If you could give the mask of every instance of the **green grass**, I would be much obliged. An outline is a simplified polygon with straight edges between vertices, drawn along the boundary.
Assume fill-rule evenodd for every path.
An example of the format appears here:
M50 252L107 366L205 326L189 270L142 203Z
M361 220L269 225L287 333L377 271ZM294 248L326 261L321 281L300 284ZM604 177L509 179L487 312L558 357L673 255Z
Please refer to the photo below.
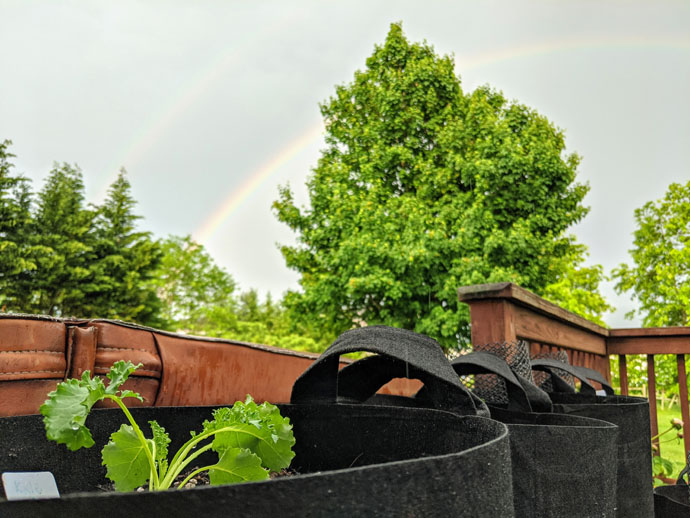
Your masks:
M683 440L676 438L677 430L673 430L660 437L661 442L660 447L661 456L669 461L673 462L673 478L676 478L685 465L685 457ZM670 408L661 409L661 406L658 402L657 406L658 428L660 433L666 430L671 426L671 419L675 418L682 419L681 411L679 405L674 405Z

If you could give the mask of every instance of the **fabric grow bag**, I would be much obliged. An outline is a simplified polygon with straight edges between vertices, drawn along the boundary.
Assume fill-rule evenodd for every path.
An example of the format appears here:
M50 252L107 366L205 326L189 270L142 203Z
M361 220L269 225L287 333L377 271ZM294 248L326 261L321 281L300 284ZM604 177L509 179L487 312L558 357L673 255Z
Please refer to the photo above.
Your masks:
M297 442L292 466L301 474L272 480L224 486L210 486L180 491L114 493L98 489L106 480L99 449L126 418L119 409L93 410L87 422L96 442L95 447L74 452L46 439L41 415L0 418L0 471L52 471L62 495L59 499L0 502L0 515L13 517L98 516L116 517L151 516L171 517L208 516L257 517L294 516L512 516L509 471L510 462L506 427L494 421L480 418L469 419L433 410L408 409L402 413L396 409L374 408L365 406L279 405L282 414L291 418ZM187 438L190 430L200 430L202 421L211 417L211 407L131 408L137 422L143 423L155 418L172 436L171 453ZM195 464L202 466L213 462L214 457L204 454ZM505 481L486 488L486 479Z
M316 405L338 409L347 407L362 400L353 395L342 394L338 365L341 354L366 351L377 355L360 361L377 361L399 367L394 377L422 380L427 397L425 402L428 407L451 412L461 419L457 431L463 435L477 433L490 423L495 426L499 423L480 415L488 415L488 409L484 403L469 392L460 382L447 361L439 344L431 338L408 331L384 326L372 326L345 332L297 379L293 387L291 402L297 405ZM471 465L463 465L460 469L462 474L455 487L453 498L474 502L470 516L513 516L511 469L507 435L504 445L506 452L484 450L476 452L484 461ZM374 406L382 411L402 416L417 409ZM427 485L436 483L425 477L417 481L419 493L428 491ZM375 391L382 385L375 380L366 386ZM465 484L464 480L473 480L471 487ZM494 509L498 505L502 510L497 515ZM411 440L401 436L402 441ZM359 408L369 408L364 404Z
M660 486L654 489L654 516L657 518L686 518L690 517L690 488L684 484Z
M656 518L687 518L690 514L690 452L687 457L687 462L685 467L680 473L675 485L661 486L654 489L654 509ZM687 476L687 481L683 478Z
M654 501L652 485L651 436L649 402L646 398L616 395L607 381L600 373L587 368L574 366L552 359L534 359L532 363L533 369L548 373L554 392L548 392L555 412L604 420L619 426L617 472L618 516L628 518L648 518L654 516ZM574 392L572 386L565 382L556 374L557 370L565 371L581 381L581 388L579 393ZM598 396L594 387L587 380L599 382L607 395Z
M505 361L488 353L476 352L455 359L452 364L458 375L479 374L496 374L505 381L509 403L504 408L492 407L492 417L508 425L510 433L516 515L526 517L616 517L616 497L617 427L607 421L544 411L547 395L522 378L514 374ZM532 412L531 399L538 402L539 412Z
M507 409L492 408L492 417L507 424L510 434L515 512L518 517L615 517L616 426L599 420L556 414L533 413L524 388L503 360L488 353L475 353L474 358L463 357L451 367L462 374L475 373L497 373L505 378L509 394ZM403 376L411 367L405 359L375 356L362 359L342 369L338 377L338 395L341 400L356 401L385 405L419 406L424 407L437 404L431 394L431 384L427 382L415 398L409 398L374 395L377 388L392 378ZM445 371L449 365L445 355L427 355L421 363L414 365L421 380L431 372ZM368 333L364 327L359 333L358 339L366 342ZM548 401L548 396L543 393L543 400ZM458 381L458 375L453 371L454 377Z

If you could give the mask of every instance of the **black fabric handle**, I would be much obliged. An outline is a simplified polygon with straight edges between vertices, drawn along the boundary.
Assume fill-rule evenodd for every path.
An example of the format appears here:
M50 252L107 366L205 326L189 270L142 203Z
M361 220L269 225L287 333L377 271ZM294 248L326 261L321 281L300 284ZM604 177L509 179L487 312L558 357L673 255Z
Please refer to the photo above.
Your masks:
M348 331L339 336L329 347L294 383L291 398L291 403L302 404L308 403L337 404L339 377L338 369L340 354L367 351L394 361L386 368L410 378L421 378L434 389L431 398L442 398L432 401L435 407L463 415L489 415L488 408L480 399L469 392L459 381L438 343L433 339L410 331L384 326L369 326ZM357 400L361 397L356 389L351 389L347 396ZM377 374L382 380L390 374ZM367 390L378 382L370 381ZM406 366L403 373L397 363ZM382 360L373 360L382 362L380 366L388 365Z
M420 379L425 385L437 382L437 378L405 362L382 355L377 355L364 358L342 368L338 373L338 401L361 403L366 401L372 396L384 385L395 378Z
M515 374L507 363L501 358L488 352L476 351L454 359L451 364L457 375L482 374L495 374L505 381L509 399L508 409L523 412L531 412L535 410L550 412L552 407L551 401L547 394L523 378Z
M565 371L581 381L580 393L595 395L597 390L587 380L587 375L578 368L555 359L541 358L531 360L532 369L546 372L550 374L553 382L554 391L559 392L573 392L572 387L563 381L554 371L554 369ZM567 389L562 385L568 385Z
M522 386L529 401L533 412L544 413L549 413L553 412L553 403L547 392L546 392L539 387L535 385L532 381L528 380L516 373L516 377Z
M590 380L600 383L603 389L607 395L614 395L615 392L610 384L603 375L599 372L595 370L586 367L580 366L574 366L574 368L582 373L582 375Z
M690 486L690 451L687 456L687 460L686 465L682 471L680 472L675 485L686 485ZM687 483L684 477L687 477Z
M412 404L415 399L420 406L429 406L452 411L457 406L454 392L448 390L447 383L426 371L415 367L398 359L378 355L361 359L341 369L338 374L338 401L344 403L359 403L368 402L382 386L395 378L420 379L424 385L423 389L415 395L409 403Z

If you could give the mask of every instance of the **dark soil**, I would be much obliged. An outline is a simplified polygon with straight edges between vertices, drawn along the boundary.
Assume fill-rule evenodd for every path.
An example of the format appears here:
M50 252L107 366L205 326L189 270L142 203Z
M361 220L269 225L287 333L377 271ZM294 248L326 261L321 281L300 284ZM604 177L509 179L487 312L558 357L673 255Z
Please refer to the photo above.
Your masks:
M210 485L210 481L208 471L203 471L190 479L185 485L183 489L189 489L198 486ZM198 469L198 467L193 467L177 477L173 483L172 488L178 488L180 483L185 479L194 471ZM296 471L289 469L284 469L279 472L270 472L270 478L272 479L286 476L290 476L298 474ZM114 483L109 481L97 487L104 491L115 491ZM148 484L141 486L135 490L139 492L148 490Z

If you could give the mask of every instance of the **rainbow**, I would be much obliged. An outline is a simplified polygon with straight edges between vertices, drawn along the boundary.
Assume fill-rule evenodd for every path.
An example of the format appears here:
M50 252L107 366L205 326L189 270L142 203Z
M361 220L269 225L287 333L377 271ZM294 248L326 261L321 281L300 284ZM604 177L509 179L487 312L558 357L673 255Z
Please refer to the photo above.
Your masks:
M660 38L652 40L636 37L601 37L601 38L561 40L544 43L530 44L455 57L456 69L462 72L505 61L555 53L587 50L626 49L689 51L690 47L690 38ZM120 164L134 162L146 152L187 108L197 100L219 77L222 73L237 61L241 50L275 30L273 25L259 32L250 40L225 52L207 66L200 78L179 91L165 107L157 112L127 146L113 170ZM295 156L322 136L322 123L306 129L265 163L247 175L247 179L238 187L232 190L218 208L212 212L193 234L197 242L206 242L246 199L250 197L265 182Z
M104 171L110 172L108 178L101 187L98 198L103 200L109 187L115 180L121 166L136 163L145 155L184 112L201 98L218 80L225 72L241 62L244 50L275 34L278 29L286 24L286 18L281 18L257 31L252 33L251 37L240 40L238 44L222 50L211 59L191 78L169 95L157 110L152 111L138 130L131 135L116 154L117 158L108 164ZM291 19L298 15L294 12Z
M253 171L241 185L230 193L224 201L193 234L194 239L202 244L207 241L224 222L230 217L234 210L238 207L258 189L271 175L277 171L323 134L323 125L320 120L318 123L292 141L282 149L272 158Z
M604 48L619 49L637 48L646 49L661 49L690 50L690 38L682 39L645 40L641 38L600 38L586 41L580 40L559 41L548 45L536 44L503 49L456 58L456 68L462 72L503 61L553 53L583 50L595 50ZM224 222L231 217L232 213L243 201L251 196L265 181L282 167L286 162L321 136L320 125L318 131L314 128L309 129L296 138L272 159L250 174L245 182L230 194L222 204L204 221L199 230L193 233L196 240L202 243L209 239Z
M581 39L560 40L549 43L529 44L493 50L476 54L464 55L455 58L456 68L462 72L506 61L562 52L569 52L585 50L627 50L631 49L650 50L667 50L690 51L690 37L680 38L659 38L654 40L637 37L599 37L585 40Z

